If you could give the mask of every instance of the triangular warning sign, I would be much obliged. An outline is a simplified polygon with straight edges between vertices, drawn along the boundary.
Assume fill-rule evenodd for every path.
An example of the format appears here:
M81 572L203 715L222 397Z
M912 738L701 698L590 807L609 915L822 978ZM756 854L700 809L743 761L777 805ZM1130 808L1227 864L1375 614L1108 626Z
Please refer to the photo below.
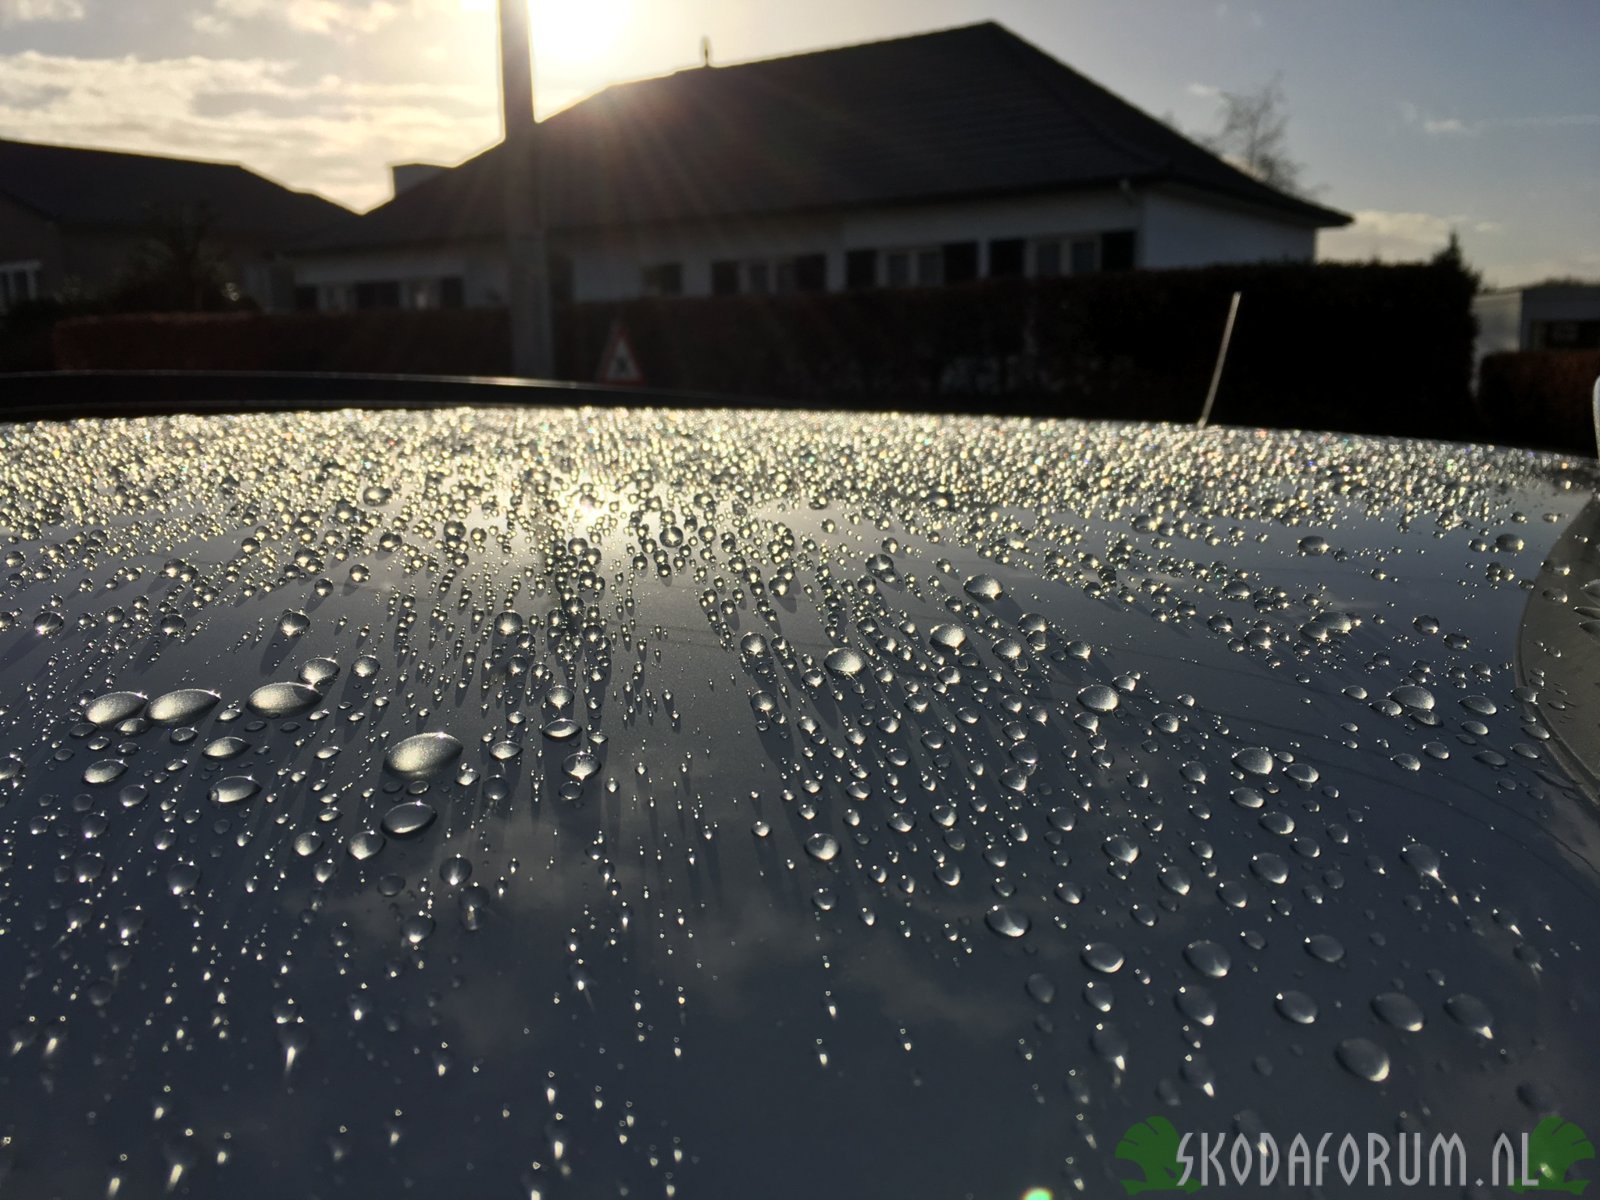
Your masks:
M618 322L613 325L597 373L597 381L614 385L635 386L643 385L646 381L622 324Z

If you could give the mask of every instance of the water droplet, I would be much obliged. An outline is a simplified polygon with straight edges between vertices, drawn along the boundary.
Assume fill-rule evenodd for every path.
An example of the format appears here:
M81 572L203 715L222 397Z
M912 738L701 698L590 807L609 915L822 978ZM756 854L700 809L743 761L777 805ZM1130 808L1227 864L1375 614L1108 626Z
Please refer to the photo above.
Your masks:
M225 736L208 743L202 750L203 756L215 760L222 761L238 757L250 749L250 744L237 736Z
M577 721L566 717L558 717L547 723L542 730L544 736L553 740L561 741L570 739L581 732L581 727Z
M1328 934L1320 933L1305 937L1304 947L1309 955L1325 963L1336 963L1343 959L1346 950L1338 939Z
M341 667L334 660L325 657L310 659L301 668L299 674L302 681L321 692L339 676Z
M1013 906L1002 904L995 904L987 913L985 919L987 925L993 932L1008 938L1018 938L1027 933L1031 925L1030 919L1024 911Z
M1001 598L1004 594L1003 589L999 581L990 575L980 574L968 578L964 585L964 589L967 594L975 599L986 602L991 602Z
M250 709L262 715L273 718L285 717L306 711L315 706L322 698L319 692L307 684L295 682L277 682L260 687L251 693L247 702Z
M1125 960L1121 950L1109 942L1094 942L1084 946L1081 952L1082 961L1094 970L1107 974L1114 973L1120 969Z
M191 724L207 713L219 703L221 698L216 692L195 688L187 688L169 692L158 697L150 702L147 714L150 720L158 724L171 726Z
M146 698L143 694L130 691L118 691L105 694L92 701L84 710L85 719L98 726L114 725L138 715L145 708Z
M1078 702L1085 708L1097 713L1109 713L1119 706L1119 697L1114 689L1104 684L1092 684L1081 689L1077 695Z
M310 628L310 618L306 613L296 610L287 610L281 614L278 628L282 635L289 638L300 637Z
M581 783L596 774L600 768L599 758L589 751L580 751L564 759L563 770L572 779Z
M1486 1039L1493 1039L1493 1018L1488 1006L1481 1000L1474 996L1466 993L1459 993L1448 998L1444 1005L1447 1014L1459 1024Z
M930 632L930 643L941 651L952 652L959 650L966 640L966 630L959 625L946 623L935 626Z
M1387 1024L1396 1029L1409 1032L1421 1030L1424 1024L1424 1016L1419 1006L1403 993L1391 991L1379 994L1372 999L1371 1006L1375 1014Z
M210 789L210 798L213 802L224 805L230 805L244 802L259 794L261 787L254 779L243 776L230 776L220 780Z
M394 745L386 755L385 768L393 774L407 778L425 778L435 775L457 759L463 750L461 742L449 733L434 731L411 736Z
M421 801L410 801L395 805L385 813L381 821L381 828L385 834L395 837L407 837L416 835L429 827L436 818L436 810L430 805Z
M1239 750L1232 757L1233 763L1242 771L1248 775L1265 776L1273 772L1274 760L1270 752L1265 747L1248 747Z
M384 846L386 839L376 831L366 830L358 833L349 840L348 849L350 856L360 861L368 860L375 856Z
M868 665L865 657L858 651L849 647L842 647L829 652L823 663L830 672L842 677L851 678L860 674Z
M1341 1041L1336 1048L1336 1057L1340 1064L1357 1077L1373 1082L1383 1082L1390 1074L1390 1061L1387 1052L1372 1040L1357 1037Z
M1227 951L1215 941L1207 940L1199 940L1190 943L1184 950L1184 957L1191 967L1208 977L1219 978L1226 976L1231 965L1231 959Z
M1310 1024L1315 1021L1318 1011L1317 1003L1305 992L1294 990L1287 990L1277 994L1274 1003L1276 1009L1283 1017L1297 1024Z
M805 846L806 852L813 858L819 861L826 862L832 861L837 855L839 851L839 842L833 835L820 831L812 834L806 839Z
M84 782L94 785L104 785L112 782L121 776L127 769L127 764L119 759L104 759L91 764L85 771L83 777Z

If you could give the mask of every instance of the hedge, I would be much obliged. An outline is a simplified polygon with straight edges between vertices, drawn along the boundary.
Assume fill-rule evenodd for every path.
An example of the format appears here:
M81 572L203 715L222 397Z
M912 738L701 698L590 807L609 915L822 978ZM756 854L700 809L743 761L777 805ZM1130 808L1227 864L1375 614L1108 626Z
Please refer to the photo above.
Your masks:
M1485 356L1479 368L1478 400L1490 421L1495 440L1561 450L1593 456L1597 450L1591 391L1600 372L1600 350L1544 350L1496 353Z
M504 309L396 311L325 314L139 314L69 318L55 325L53 344L57 369L132 369L363 372L410 374L505 375L510 367L509 330Z
M940 289L694 299L650 299L576 306L561 327L560 363L574 378L592 378L614 324L621 323L650 385L841 406L861 405L1193 421L1202 406L1232 291L1244 296L1215 413L1217 422L1470 438L1482 436L1469 391L1474 332L1471 277L1447 265L1275 264L1107 274L1039 281L991 281Z
M988 281L946 288L787 295L657 299L571 306L556 314L557 376L592 381L614 326L624 327L650 386L750 399L842 407L939 409L1192 422L1200 411L1232 291L1243 292L1242 306L1214 417L1220 423L1317 428L1469 439L1486 436L1468 393L1474 334L1471 277L1447 265L1276 264L1103 274L1050 280ZM56 327L56 365L65 368L296 370L504 375L511 365L504 310L272 315L161 315L72 319Z

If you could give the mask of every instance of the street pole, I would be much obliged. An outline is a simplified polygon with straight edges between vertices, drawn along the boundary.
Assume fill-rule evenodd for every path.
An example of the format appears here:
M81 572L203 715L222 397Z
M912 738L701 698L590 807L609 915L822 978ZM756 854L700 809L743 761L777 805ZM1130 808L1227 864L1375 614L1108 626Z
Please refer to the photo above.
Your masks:
M534 115L532 62L527 0L498 0L504 137L502 146L506 235L507 290L513 374L526 378L550 378L553 374L547 251L542 210L540 138Z

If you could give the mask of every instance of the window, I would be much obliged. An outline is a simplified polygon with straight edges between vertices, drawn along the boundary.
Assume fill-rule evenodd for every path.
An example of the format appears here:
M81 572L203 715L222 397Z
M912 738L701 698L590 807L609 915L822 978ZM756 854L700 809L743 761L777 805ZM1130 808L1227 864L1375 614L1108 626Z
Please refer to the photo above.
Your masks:
M845 269L845 284L848 289L856 289L871 288L877 284L877 252L869 249L857 249L846 252Z
M976 279L978 275L978 243L973 241L946 244L942 249L942 278L946 284L956 284L968 282Z
M827 284L827 260L824 254L815 253L795 256L742 261L724 260L712 263L712 294L723 295L743 293L756 295L785 294L798 291L813 292L825 291Z
M1037 238L1033 244L1033 275L1037 277L1052 277L1068 274L1092 273L1099 268L1099 238L1092 236Z
M795 289L804 292L821 292L826 290L826 256L822 254L808 254L798 256L793 260Z
M1021 277L1025 272L1026 242L1020 238L993 239L989 244L989 277L994 278Z
M711 263L711 281L712 293L717 296L736 295L739 291L739 263L731 260L722 260Z
M22 262L0 263L0 313L15 305L39 298L41 294L40 287L41 264L37 260Z
M359 310L394 309L401 307L401 287L399 281L364 281L354 284L354 307Z
M1120 230L1103 233L1100 238L1100 269L1107 271L1127 270L1136 267L1136 235L1134 230Z
M682 265L678 261L647 266L642 273L643 293L648 296L680 296L683 290Z
M1530 337L1531 349L1589 349L1600 348L1600 320L1575 320L1530 321Z
M886 251L883 257L885 282L892 287L921 286L938 286L944 282L944 251L938 247Z

